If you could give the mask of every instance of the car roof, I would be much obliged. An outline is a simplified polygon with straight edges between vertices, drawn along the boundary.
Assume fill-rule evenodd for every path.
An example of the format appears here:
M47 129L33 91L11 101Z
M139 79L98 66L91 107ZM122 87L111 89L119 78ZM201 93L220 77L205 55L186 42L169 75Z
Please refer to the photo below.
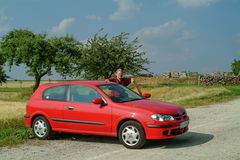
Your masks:
M41 86L45 88L46 86L46 88L55 86L66 85L77 84L88 85L95 86L99 85L112 83L110 82L95 80L79 80L77 81L67 81L54 83L50 83L42 84Z

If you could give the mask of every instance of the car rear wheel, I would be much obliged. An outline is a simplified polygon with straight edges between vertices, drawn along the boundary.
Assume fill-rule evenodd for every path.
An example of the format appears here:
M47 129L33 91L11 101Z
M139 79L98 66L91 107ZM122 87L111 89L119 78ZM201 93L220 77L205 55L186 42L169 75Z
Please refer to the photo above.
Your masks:
M35 118L32 125L33 133L36 138L41 139L45 139L49 137L50 137L51 131L51 127L48 121L45 117L41 116L39 116Z
M118 135L120 141L126 148L133 149L137 149L141 148L145 145L146 141L146 138L144 130L142 126L138 122L134 121L128 121L124 123L120 127Z

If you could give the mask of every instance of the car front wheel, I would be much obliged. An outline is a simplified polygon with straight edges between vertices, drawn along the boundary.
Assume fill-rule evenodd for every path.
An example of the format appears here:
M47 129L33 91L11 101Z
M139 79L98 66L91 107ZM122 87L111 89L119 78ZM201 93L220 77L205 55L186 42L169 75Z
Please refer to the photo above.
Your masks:
M128 121L124 123L123 123L120 128L118 134L119 139L122 144L127 148L132 149L137 149L141 148L145 145L146 141L146 138L144 130L142 126L138 122L134 121Z
M48 121L45 117L41 116L37 117L36 117L33 122L32 127L34 136L39 139L45 139L49 137L51 133L51 129L50 125Z

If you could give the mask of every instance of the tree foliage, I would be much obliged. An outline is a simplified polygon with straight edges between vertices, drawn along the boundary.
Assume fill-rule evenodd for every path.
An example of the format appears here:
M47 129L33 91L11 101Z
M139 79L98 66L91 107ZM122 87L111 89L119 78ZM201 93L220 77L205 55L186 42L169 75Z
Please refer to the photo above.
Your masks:
M0 43L0 58L5 57L0 60L0 74L6 77L1 66L5 62L10 68L14 65L18 65L22 64L26 66L26 71L28 75L34 77L35 81L34 90L38 87L43 76L52 74L52 70L53 68L64 77L68 76L78 78L82 76L88 79L92 79L107 78L113 75L118 68L123 68L128 74L135 74L142 70L146 70L145 65L149 63L149 59L145 58L145 53L140 51L141 45L138 44L138 40L137 38L131 41L128 40L128 33L122 33L109 39L107 34L102 36L98 34L96 34L85 43L81 43L71 36L55 37L50 38L45 34L36 34L31 31L23 29L19 29L8 32L2 39ZM2 78L2 82L6 79Z
M1 47L0 45L0 84L5 83L7 79L7 76L3 68L3 64L5 63L5 59L3 55L2 56Z
M235 59L232 64L231 66L233 74L235 75L239 75L240 71L240 60L237 60Z
M81 60L82 46L82 44L73 37L68 35L64 37L54 37L49 39L49 40L51 44L54 48L54 52L56 53L55 62L55 68L58 73L63 77L66 78L66 76L75 77L80 75L81 71L82 71L80 65L77 64L79 64L79 60ZM80 66L78 67L76 69L76 66ZM73 74L74 72L74 76Z
M0 66L0 84L5 83L7 79L7 76L4 71L2 66Z
M26 66L27 71L26 71L28 75L34 77L35 81L34 90L38 87L43 76L47 75L51 75L54 66L58 72L63 75L71 69L70 65L71 59L73 59L72 55L78 55L79 50L77 44L79 42L70 36L60 37L47 38L47 34L36 34L28 30L21 29L17 30L10 31L6 36L4 36L1 43L1 47L2 53L6 59L7 64L10 68L14 65L18 65L23 64Z
M129 42L128 41L128 33L122 33L109 39L107 34L102 36L95 34L92 38L88 39L87 43L83 45L82 55L77 58L78 63L76 69L79 65L79 70L83 70L83 74L86 79L91 79L108 78L113 75L118 68L124 69L126 73L133 74L137 73L142 70L147 70L144 65L149 63L149 59L145 58L144 59L145 53L138 50L142 46L138 44L138 40L137 38Z
M5 36L4 36L2 40L1 45L2 52L6 58L7 64L8 64L10 68L10 70L13 65L17 65L24 64L26 67L27 71L26 71L29 76L33 76L35 79L34 91L39 85L42 77L46 75L47 74L51 75L51 69L54 63L54 59L55 55L54 50L50 43L48 42L46 38L47 34L36 34L28 30L20 29L19 30L15 30L11 31Z

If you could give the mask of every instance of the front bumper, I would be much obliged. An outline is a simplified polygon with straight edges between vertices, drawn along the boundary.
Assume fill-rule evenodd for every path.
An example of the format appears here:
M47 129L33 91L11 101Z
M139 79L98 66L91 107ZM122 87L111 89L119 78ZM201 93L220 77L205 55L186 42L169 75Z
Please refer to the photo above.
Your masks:
M147 139L166 139L173 138L184 133L188 131L189 119L190 118L186 118L186 119L178 121L174 120L175 121L162 122L158 122L154 124L147 124L145 128L146 136Z

